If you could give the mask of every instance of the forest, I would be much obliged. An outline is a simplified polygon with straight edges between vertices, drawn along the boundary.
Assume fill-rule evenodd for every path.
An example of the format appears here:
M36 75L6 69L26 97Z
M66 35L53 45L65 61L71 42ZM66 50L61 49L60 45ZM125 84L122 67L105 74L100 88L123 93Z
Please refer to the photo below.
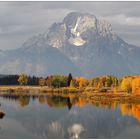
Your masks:
M126 76L119 78L115 76L112 75L102 76L90 78L89 79L84 77L73 77L71 73L68 75L50 75L44 78L44 77L27 76L26 74L16 75L9 75L1 76L0 79L0 85L3 86L35 86L46 87L55 89L56 88L67 88L82 89L86 89L90 90L91 89L100 92L106 92L110 90L116 90L120 92L121 91L129 93L139 93L140 91L140 76Z

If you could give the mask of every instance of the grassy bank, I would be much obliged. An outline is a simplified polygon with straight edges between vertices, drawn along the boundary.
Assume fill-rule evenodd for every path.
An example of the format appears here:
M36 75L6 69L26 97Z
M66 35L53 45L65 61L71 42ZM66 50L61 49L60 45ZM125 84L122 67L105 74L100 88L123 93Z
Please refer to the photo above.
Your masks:
M86 100L91 100L97 102L101 102L99 101L106 102L118 102L123 103L127 102L132 103L140 103L140 95L138 94L132 94L123 92L111 93L112 92L108 93L96 93L92 94L88 92L84 92L86 93L82 93L80 96L83 98L88 99Z
M51 94L56 93L60 94L65 93L63 94L67 93L65 94L70 93L79 93L83 92L83 89L73 88L66 87L62 88L50 88L46 86L41 86L43 87L39 86L0 86L0 92L1 96L3 94L11 93L9 94L38 94L42 93L46 94L51 93Z
M127 93L119 90L115 90L110 88L106 89L96 89L91 87L85 88L72 88L68 87L62 88L50 88L46 86L11 86L0 86L0 95L14 95L12 96L19 95L33 95L37 96L44 95L55 95L68 96L73 94L74 95L98 101L101 100L109 100L107 101L113 100L117 101L118 100L131 100L140 101L140 95Z
M93 94L98 93L114 93L114 89L112 88L100 88L100 89L92 87L77 88L71 87L66 87L56 88L45 86L0 86L0 94L5 93L12 93L10 94L19 93L23 93L25 94L32 93L36 94L41 93L95 93ZM121 92L121 91L117 89L117 92Z

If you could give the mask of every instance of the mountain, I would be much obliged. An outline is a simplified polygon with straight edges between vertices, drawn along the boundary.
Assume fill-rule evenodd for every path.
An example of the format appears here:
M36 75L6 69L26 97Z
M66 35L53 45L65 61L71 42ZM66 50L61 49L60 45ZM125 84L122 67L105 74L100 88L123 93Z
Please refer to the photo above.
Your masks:
M140 62L139 64L140 57L140 48L129 44L122 40L112 29L110 24L106 21L98 20L95 16L88 13L71 12L65 17L61 23L54 23L48 30L48 31L33 37L28 40L19 48L14 50L4 51L0 51L0 74L18 74L24 72L31 75L37 75L42 76L50 74L66 74L71 73L75 76L84 76L89 77L103 75L114 75L119 76L135 74L140 74Z
M5 74L20 74L24 72L25 73L30 74L28 75L44 76L52 74L67 74L70 72L75 73L73 74L79 75L80 73L80 72L76 66L71 62L71 60L62 53L59 50L48 45L40 47L39 47L33 43L33 45L25 43L21 48L11 51L6 51L4 56L1 57L0 62L1 67L0 69L0 73Z
M101 21L99 20L94 16L90 14L86 13L81 13L73 12L69 14L68 14L61 23L56 24L52 25L50 29L49 30L47 40L48 38L48 43L53 47L57 48L71 59L71 61L77 65L85 76L89 77L93 76L102 75L106 75L111 74L119 76L133 74L139 74L140 72L140 65L139 61L140 55L140 48L133 45L130 45L124 41L113 32L110 24L106 21Z

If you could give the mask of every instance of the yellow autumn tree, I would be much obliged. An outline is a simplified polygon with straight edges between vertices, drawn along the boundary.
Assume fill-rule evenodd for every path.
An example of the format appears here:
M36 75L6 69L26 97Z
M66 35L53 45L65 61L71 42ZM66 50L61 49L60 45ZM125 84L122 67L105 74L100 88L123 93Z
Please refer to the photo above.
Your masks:
M77 87L77 81L74 79L72 79L70 83L70 87Z
M135 78L132 76L127 76L122 79L121 88L122 90L128 92L128 93L132 92L132 80Z
M27 85L28 81L28 76L27 75L23 73L23 75L22 73L18 79L19 84L22 85Z
M75 78L77 82L79 87L82 88L82 87L86 87L89 83L88 79L87 79L83 77L78 77L76 78Z

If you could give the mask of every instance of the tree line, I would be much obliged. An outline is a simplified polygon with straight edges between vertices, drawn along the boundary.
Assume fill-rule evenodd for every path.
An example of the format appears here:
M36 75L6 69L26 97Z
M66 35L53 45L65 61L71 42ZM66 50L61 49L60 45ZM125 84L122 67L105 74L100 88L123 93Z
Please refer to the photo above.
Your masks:
M21 74L23 75L11 75L1 76L0 79L0 85L17 85L21 84L25 85L29 84L27 85L38 85L38 82L39 78L34 76L30 77L32 76L28 76L25 74ZM25 82L23 82L23 83L19 81L19 77L20 79L21 77L25 78L24 77L26 78L22 80L24 81L25 80Z
M33 85L46 86L54 88L67 87L81 88L90 87L101 89L102 88L111 88L118 87L124 91L129 92L127 93L135 92L139 92L140 90L140 76L125 76L121 78L111 75L105 76L101 76L88 79L89 78L81 77L73 77L71 73L68 75L50 75L45 78L43 77L28 76L25 74L17 75L13 75L1 76L0 79L0 85Z
M70 83L72 79L72 75L70 73L67 77L67 75L52 75L45 77L47 78L32 76L27 76L27 75L23 73L24 74L18 75L11 75L1 76L0 79L0 85L38 85L42 86L57 87L66 87L70 86Z

